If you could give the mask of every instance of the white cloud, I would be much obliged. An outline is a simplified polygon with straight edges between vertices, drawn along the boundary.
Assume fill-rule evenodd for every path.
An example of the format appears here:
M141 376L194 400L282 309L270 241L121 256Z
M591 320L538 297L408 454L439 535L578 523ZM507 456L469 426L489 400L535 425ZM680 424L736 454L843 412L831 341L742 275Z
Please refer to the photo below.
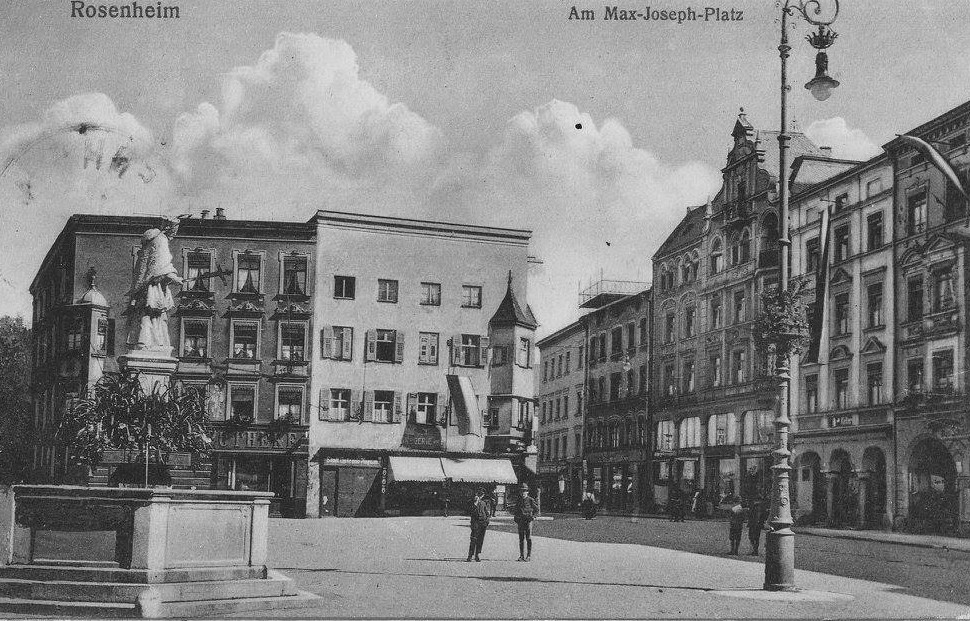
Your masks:
M817 144L824 146L831 146L833 157L854 160L866 160L878 154L882 150L862 130L849 127L845 119L840 116L827 119L814 121L805 131L806 135Z

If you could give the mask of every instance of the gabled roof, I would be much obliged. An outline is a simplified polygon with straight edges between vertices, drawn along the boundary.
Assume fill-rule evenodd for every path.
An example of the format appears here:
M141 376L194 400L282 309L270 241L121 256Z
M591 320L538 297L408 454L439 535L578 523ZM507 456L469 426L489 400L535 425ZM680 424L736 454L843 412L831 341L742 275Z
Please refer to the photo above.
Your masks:
M531 329L538 327L538 323L530 307L526 304L524 310L519 303L512 287L512 275L510 269L509 274L507 291L502 301L490 320L489 325L519 325Z
M704 220L706 205L688 208L686 215L665 240L654 254L654 257L661 257L692 242L701 238L704 232Z
M779 154L778 141L779 131L769 130L758 130L756 136L756 148L764 153L764 159L758 166L769 173L772 178L777 178L779 171ZM802 155L825 155L820 147L811 140L803 133L795 131L789 131L789 162Z

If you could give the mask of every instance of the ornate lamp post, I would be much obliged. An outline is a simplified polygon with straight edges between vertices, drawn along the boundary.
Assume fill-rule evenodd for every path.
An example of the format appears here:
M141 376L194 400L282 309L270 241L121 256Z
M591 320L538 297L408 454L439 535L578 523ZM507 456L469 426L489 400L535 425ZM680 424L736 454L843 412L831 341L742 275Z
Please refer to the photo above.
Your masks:
M780 263L779 302L786 303L789 299L790 238L789 233L788 153L790 137L788 133L787 96L789 88L787 70L787 62L791 48L788 39L788 17L800 15L811 24L818 26L819 31L806 38L819 51L816 58L816 76L806 86L819 101L827 99L831 90L839 84L827 75L828 60L824 49L832 45L837 35L827 27L836 20L839 9L838 0L782 0L781 41L779 47L781 62L781 130L779 136L779 173L778 177L780 206L779 211L780 235L779 243ZM778 387L778 409L775 422L777 447L773 452L773 481L769 523L770 531L766 534L764 590L794 590L794 537L790 505L789 483L791 466L788 446L790 419L790 352L783 334L775 344Z

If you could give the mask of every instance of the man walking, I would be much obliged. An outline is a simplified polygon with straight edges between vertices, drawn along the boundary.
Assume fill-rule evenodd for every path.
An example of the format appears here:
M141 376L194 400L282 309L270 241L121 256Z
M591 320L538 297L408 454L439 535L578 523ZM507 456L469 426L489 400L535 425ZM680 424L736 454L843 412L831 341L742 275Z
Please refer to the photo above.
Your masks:
M471 562L474 557L475 562L480 562L480 556L485 536L491 515L490 507L488 502L484 500L484 489L478 488L475 493L474 499L472 503L470 511L471 523L471 530L468 554L466 562Z
M759 555L759 546L761 534L767 517L767 508L764 501L760 499L755 499L751 501L748 518L748 536L751 547L750 555Z
M537 501L529 496L529 485L523 482L520 487L521 496L514 509L513 516L518 528L520 556L517 561L530 561L532 549L531 530L531 525L533 521L538 513L538 505Z
M729 554L738 556L742 534L747 516L739 498L733 498L729 518L729 530L730 550Z

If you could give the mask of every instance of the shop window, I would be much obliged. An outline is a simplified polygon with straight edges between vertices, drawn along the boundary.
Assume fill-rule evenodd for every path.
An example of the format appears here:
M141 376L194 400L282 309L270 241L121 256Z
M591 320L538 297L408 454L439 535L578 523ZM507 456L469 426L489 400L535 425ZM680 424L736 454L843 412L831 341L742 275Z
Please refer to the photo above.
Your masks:
M231 384L229 388L230 396L230 403L229 418L245 422L250 422L254 420L256 415L256 389L255 385L235 385Z
M701 429L700 418L695 416L682 419L679 426L678 445L679 448L693 448L701 446Z
M708 444L714 446L732 445L736 443L736 427L734 415L729 413L712 415L708 420Z
M232 323L232 357L238 359L247 359L254 360L258 358L258 347L259 325L257 322L246 322L241 321Z
M187 264L186 275L187 289L191 291L198 291L205 292L210 291L210 276L201 276L211 270L211 255L207 252L189 252L186 259Z
M260 293L261 287L261 256L254 254L239 254L237 257L236 292L256 294Z
M438 365L439 337L439 333L421 332L419 335L419 364Z
M756 444L768 444L773 442L775 429L774 422L774 412L770 411L746 411L743 416L743 421L742 442L747 445Z
M335 275L334 278L334 299L355 299L356 280L355 277Z
M907 321L914 321L922 319L924 313L923 290L923 279L921 275L907 279Z
M872 328L884 325L883 314L883 282L870 284L867 288L868 320L868 327Z
M388 303L398 303L398 281L389 279L378 279L378 292L377 301Z
M422 282L421 287L422 294L421 303L423 305L439 306L441 303L441 287L440 283Z
M277 390L277 419L287 419L297 423L302 422L303 410L303 388L296 386L279 386Z
M301 361L305 360L306 340L306 326L301 323L282 323L280 326L280 359L288 361Z
M883 229L884 231L883 220L883 215L881 211L867 216L867 246L869 250L874 250L883 246L884 240Z
M482 286L464 285L462 288L462 307L467 308L482 308Z
M184 319L183 324L182 357L190 358L207 358L209 353L208 350L208 342L209 322L206 320L196 320Z
M351 419L352 405L351 390L347 389L331 389L330 393L329 412L331 420L346 421Z
M932 359L934 390L941 392L948 393L952 391L954 387L954 356L952 348L933 352Z
M307 258L303 256L289 256L283 258L283 272L282 293L289 295L306 295L307 289Z

